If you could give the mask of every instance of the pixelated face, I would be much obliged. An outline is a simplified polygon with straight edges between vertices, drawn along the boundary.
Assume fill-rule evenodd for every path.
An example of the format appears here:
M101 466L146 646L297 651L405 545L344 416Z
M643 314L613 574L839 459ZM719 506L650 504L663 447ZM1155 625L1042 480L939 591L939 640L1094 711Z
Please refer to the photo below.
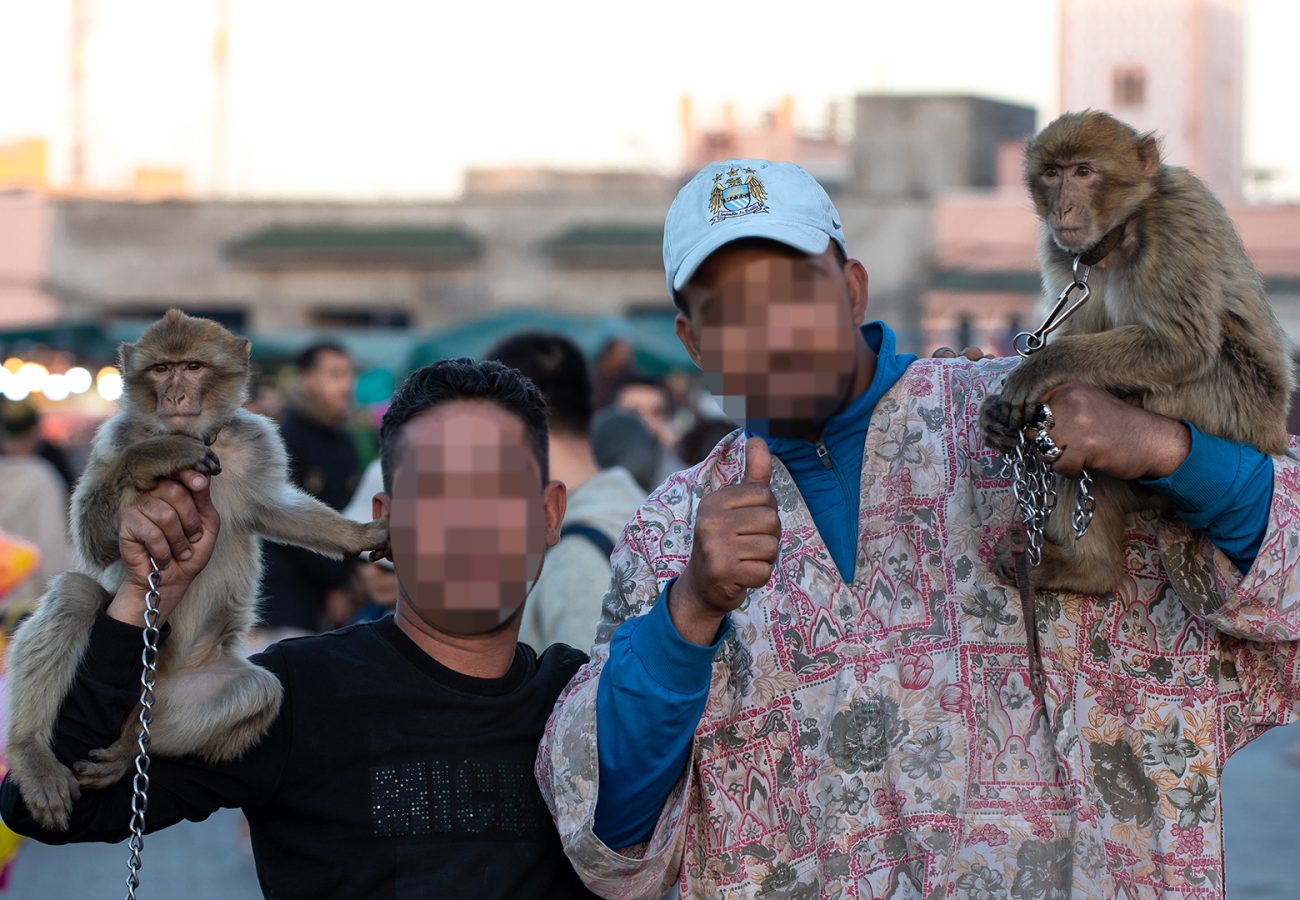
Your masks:
M691 316L678 316L678 335L706 374L711 390L729 400L743 397L744 411L728 409L729 413L776 422L806 422L832 416L851 387L856 363L855 324L860 323L866 302L865 272L857 262L841 267L832 248L817 256L792 255L767 246L722 247L705 262L682 290ZM850 266L861 272L860 291L848 273Z
M403 430L403 448L393 475L389 506L391 551L399 582L401 603L426 623L446 633L461 635L488 633L510 621L520 609L563 513L562 495L558 517L544 499L554 483L543 489L539 464L529 445L523 421L491 402L457 401L440 405L412 420Z

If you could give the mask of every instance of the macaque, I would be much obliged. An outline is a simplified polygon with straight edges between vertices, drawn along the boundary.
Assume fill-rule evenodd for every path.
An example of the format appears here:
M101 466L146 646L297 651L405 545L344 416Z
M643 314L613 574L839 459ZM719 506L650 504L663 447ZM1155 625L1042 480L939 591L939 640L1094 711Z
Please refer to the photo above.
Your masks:
M167 756L194 755L213 763L234 759L259 740L279 712L283 687L274 675L242 658L242 639L253 624L261 565L258 538L300 546L337 559L387 547L387 521L353 522L289 483L284 447L273 423L240 407L246 397L250 344L215 323L171 310L133 343L120 346L119 368L125 384L119 412L98 430L87 467L73 494L70 517L79 570L59 576L17 633L9 654L9 723L6 741L6 761L32 815L47 828L67 830L72 803L84 788L100 788L119 781L134 759L138 722L132 715L119 741L68 768L52 753L51 740L61 704L71 687L97 615L125 580L119 549L119 513L140 495L186 468L211 476L210 496L221 522L214 553L167 620L172 630L161 646L151 733L151 752Z
M1091 297L1042 348L1009 373L1001 392L985 399L980 422L989 445L1009 452L1046 392L1066 382L1090 383L1146 410L1194 423L1201 431L1250 444L1271 455L1287 450L1286 416L1294 379L1287 342L1230 218L1205 185L1187 169L1162 164L1156 139L1096 110L1062 115L1028 143L1024 176L1042 225L1039 258L1044 292L1053 300L1072 279L1072 262L1077 253L1090 265ZM1096 513L1086 537L1076 542L1069 522L1078 483L1063 479L1059 503L1048 521L1042 561L1035 575L1036 587L1094 594L1115 590L1123 572L1122 542L1129 514L1143 508L1166 509L1152 493L1130 483L1095 475ZM1011 567L1004 555L998 573L1009 577Z

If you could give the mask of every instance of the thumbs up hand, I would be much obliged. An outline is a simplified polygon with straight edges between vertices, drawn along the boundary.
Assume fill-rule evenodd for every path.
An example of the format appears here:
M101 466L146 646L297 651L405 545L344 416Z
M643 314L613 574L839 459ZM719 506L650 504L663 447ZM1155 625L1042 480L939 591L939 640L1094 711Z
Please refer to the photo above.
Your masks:
M724 615L740 606L749 589L763 586L770 579L778 553L781 529L775 498L771 490L772 463L770 451L762 438L750 437L745 448L745 474L740 482L705 495L697 508L691 558L669 593L670 613L682 637L705 646L712 643Z

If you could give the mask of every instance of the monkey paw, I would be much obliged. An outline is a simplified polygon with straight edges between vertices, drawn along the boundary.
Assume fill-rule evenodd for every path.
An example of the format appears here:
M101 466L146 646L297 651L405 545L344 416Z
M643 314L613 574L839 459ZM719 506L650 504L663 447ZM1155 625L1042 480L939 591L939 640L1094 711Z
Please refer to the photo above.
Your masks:
M66 831L69 826L73 803L80 798L81 792L76 776L69 769L53 760L51 765L42 767L38 773L26 773L20 785L23 801L32 816L43 828L53 831Z
M178 472L185 469L193 469L208 477L220 474L221 468L218 457L212 449L197 438L182 434L168 434L149 439L137 446L127 468L132 483L136 490L143 492L150 490L161 480L174 476Z
M1015 416L1012 406L999 394L991 394L986 397L981 406L979 420L980 430L987 445L1003 453L1009 453L1014 449L1018 441L1021 429L1014 424Z
M369 550L378 552L386 558L389 547L389 523L387 517L367 523L364 527L364 542L360 550Z
M118 782L129 770L133 755L129 747L118 742L110 747L90 750L87 759L74 764L77 783L83 788L102 789Z

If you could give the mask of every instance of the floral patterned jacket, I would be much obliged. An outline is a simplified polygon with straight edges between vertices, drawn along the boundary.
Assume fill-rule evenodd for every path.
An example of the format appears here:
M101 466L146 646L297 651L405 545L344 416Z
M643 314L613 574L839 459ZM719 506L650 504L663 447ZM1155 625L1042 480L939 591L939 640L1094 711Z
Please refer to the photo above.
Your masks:
M1016 593L998 583L988 567L995 547L1012 520L1013 506L1001 458L983 446L976 427L979 403L1010 362L916 361L875 409L864 449L858 557L854 584L844 584L785 468L775 459L773 481L783 527L780 556L769 584L750 593L715 660L708 704L695 734L691 758L648 843L616 852L591 832L597 793L596 692L610 636L619 623L646 612L690 557L694 512L703 494L741 479L744 435L729 437L701 464L668 480L644 505L622 535L592 661L570 683L551 718L538 760L537 775L572 863L591 887L607 897L656 897L678 880L685 897L846 898L1218 897L1224 894L1221 772L1230 755L1268 727L1291 721L1300 682L1300 460L1278 456L1269 526L1254 567L1243 576L1218 550L1177 523L1134 517L1126 548L1127 576L1115 596L1040 595L1037 613L1048 683L1043 703L1028 688L1027 643Z

